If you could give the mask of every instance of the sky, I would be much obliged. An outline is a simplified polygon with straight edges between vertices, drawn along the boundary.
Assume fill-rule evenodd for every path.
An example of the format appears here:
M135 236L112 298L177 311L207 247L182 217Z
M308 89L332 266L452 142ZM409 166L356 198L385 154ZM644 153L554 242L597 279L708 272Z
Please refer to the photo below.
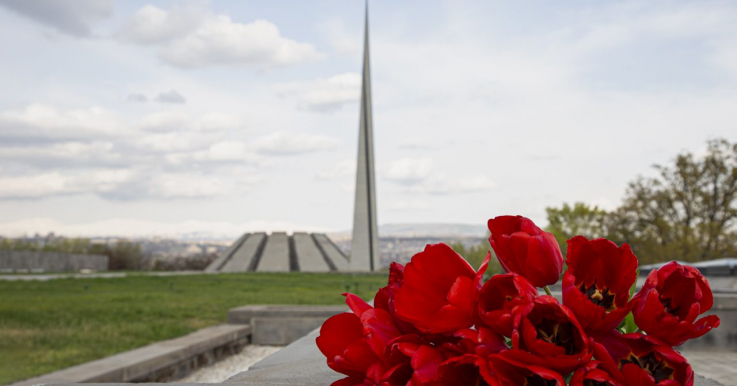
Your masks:
M352 226L362 54L364 3L358 0L272 1L216 1L0 0L0 234L11 236L51 231L72 235L167 235L196 232L233 236L245 231L268 230L343 231ZM628 183L640 175L654 175L653 164L667 164L684 150L702 155L710 138L737 140L737 5L728 1L567 1L370 1L371 56L378 223L477 223L482 230L489 217L518 213L545 225L545 207L580 201L611 209L620 204Z

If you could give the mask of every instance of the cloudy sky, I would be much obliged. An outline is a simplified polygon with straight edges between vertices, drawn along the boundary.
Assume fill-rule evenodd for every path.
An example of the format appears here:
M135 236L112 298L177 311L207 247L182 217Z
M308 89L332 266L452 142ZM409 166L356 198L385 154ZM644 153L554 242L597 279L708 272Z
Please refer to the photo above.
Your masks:
M351 228L357 139L363 14L362 1L198 1L0 0L0 235L52 230L72 234L159 234L201 231L232 234L257 229L345 230ZM579 200L609 208L618 205L629 180L652 173L651 164L668 162L680 151L702 152L707 138L737 139L737 3L727 1L505 2L471 1L377 1L371 2L371 40L379 223L484 223L489 216L521 213L545 224L544 207Z

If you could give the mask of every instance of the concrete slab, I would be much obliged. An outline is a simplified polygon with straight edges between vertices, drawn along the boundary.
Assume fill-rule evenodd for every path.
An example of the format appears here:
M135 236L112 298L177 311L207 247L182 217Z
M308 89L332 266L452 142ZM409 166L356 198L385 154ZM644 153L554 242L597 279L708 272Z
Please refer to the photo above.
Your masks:
M259 385L283 385L320 386L328 385L344 376L331 370L327 367L325 357L320 353L315 344L315 340L319 333L318 329L314 331L267 358L253 365L250 369L227 380L224 384Z
M338 271L350 271L350 266L349 262L345 256L331 240L324 234L313 234L313 238L322 250L326 254L328 258L333 264Z
M222 253L210 264L206 267L205 272L215 272L220 270L227 262L231 258L233 254L242 244L249 236L247 232L238 239Z
M266 233L254 233L247 238L243 244L233 254L229 261L222 267L221 272L245 272L249 270L257 257L257 255L266 237Z
M322 325L327 318L336 314L348 311L345 306L289 306L256 305L235 308L228 311L228 323L235 324L242 323L252 325L252 343L266 345L286 345L293 342Z
M296 255L299 261L300 272L327 272L331 270L324 258L322 253L311 236L309 234L301 232L295 232L293 237L296 251Z
M314 330L308 335L261 361L251 366L249 370L241 373L227 380L224 384L243 385L284 385L319 386L328 385L344 376L335 372L327 367L326 360L316 347L315 340L319 334L319 330ZM694 386L724 386L718 382L704 378L697 374Z
M41 376L12 384L9 386L27 386L52 383L108 382L164 381L179 378L195 368L212 363L220 358L237 352L250 342L251 326L241 325L223 325L206 328L182 337L157 343Z
M311 317L322 317L327 318L338 313L347 312L348 308L344 305L333 305L329 306L325 305L249 305L230 309L227 315L227 322L230 324L249 324L253 318L257 317L264 318L288 318Z
M290 272L289 251L289 246L287 234L283 232L273 232L268 238L264 250L257 267L256 270L260 272Z

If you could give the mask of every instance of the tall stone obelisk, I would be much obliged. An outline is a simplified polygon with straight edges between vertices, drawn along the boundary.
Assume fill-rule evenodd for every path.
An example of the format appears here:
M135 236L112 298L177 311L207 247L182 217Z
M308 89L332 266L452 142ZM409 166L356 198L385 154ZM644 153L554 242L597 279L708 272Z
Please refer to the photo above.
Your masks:
M369 46L368 0L366 3L363 69L361 95L358 154L355 193L354 218L350 266L352 271L373 271L380 269L379 248L376 214L376 196L374 172L373 134L370 71Z

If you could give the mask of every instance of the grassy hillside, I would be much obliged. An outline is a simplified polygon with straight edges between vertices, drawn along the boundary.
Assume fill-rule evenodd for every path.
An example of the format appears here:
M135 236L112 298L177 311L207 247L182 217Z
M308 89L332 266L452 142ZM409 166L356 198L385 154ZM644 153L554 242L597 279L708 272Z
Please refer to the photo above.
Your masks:
M237 306L252 304L343 304L342 292L349 290L367 299L386 282L386 275L356 275L289 273L281 274L243 273L239 274L180 276L161 277L137 275L113 279L65 279L46 281L0 281L0 384L6 384L146 345L157 341L181 336L201 328L225 322L227 310Z

